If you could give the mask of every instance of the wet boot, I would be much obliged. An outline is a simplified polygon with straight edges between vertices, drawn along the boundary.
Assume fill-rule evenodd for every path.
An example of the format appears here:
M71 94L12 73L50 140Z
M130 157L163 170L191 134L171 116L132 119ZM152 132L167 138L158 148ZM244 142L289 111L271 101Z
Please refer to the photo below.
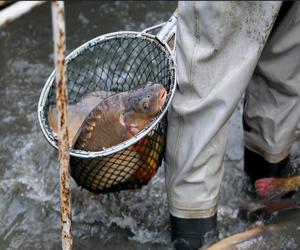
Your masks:
M176 250L195 250L201 248L205 244L211 243L216 240L217 236L217 227L216 229L217 221L217 215L215 214L214 216L207 218L198 218L188 219L175 217L170 214L171 238L172 242Z
M268 162L265 158L260 155L252 151L245 147L244 150L244 170L246 173L250 178L253 183L257 180L262 178L271 177L280 177L284 171L284 170L287 166L290 160L290 157L288 156L280 161L275 163Z
M256 180L263 178L272 177L280 177L288 165L290 160L290 156L289 155L285 158L275 163L267 161L264 157L246 147L244 147L244 170L245 172L249 177L252 183L254 184ZM246 122L244 115L242 119L243 125L243 129L247 132L251 132L251 128L250 127Z

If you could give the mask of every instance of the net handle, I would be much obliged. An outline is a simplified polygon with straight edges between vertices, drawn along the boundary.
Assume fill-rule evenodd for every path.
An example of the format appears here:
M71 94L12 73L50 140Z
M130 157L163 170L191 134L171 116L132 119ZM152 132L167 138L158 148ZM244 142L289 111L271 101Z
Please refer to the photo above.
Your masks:
M176 33L177 15L177 8L173 13L169 20L166 22L150 27L142 31L141 33L148 33L156 29L161 28L160 30L155 37L158 40L165 45L169 43L170 43L170 41L174 39Z

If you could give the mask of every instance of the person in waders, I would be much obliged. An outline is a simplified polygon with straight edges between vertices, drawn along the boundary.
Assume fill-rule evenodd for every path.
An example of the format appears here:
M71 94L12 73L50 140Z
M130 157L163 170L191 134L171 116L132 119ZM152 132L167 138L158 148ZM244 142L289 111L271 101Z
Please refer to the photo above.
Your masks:
M278 176L288 163L297 123L300 116L300 2L258 1L244 2L219 2L199 1L191 2L179 1L178 6L178 20L176 38L176 53L178 85L168 116L168 125L166 155L166 185L170 216L171 239L176 249L198 249L203 245L204 235L210 232L216 232L218 195L223 173L223 160L227 135L227 122L245 92L243 120L244 136L244 171L254 181L264 177Z

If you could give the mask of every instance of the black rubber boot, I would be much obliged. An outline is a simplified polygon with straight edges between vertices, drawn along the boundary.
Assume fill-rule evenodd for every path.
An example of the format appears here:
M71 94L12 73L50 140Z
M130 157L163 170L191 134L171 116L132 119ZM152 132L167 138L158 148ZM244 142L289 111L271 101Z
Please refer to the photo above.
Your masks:
M271 163L265 160L263 157L256 153L250 150L245 147L244 150L244 170L249 177L254 182L258 179L269 177L280 177L283 171L288 164L290 160L290 157L288 156L279 162L275 163Z
M204 244L211 243L210 241L214 241L217 237L217 227L216 229L217 221L217 215L208 218L194 219L186 219L175 217L170 214L171 238L173 243L176 250L195 250L201 248Z
M244 170L254 184L255 181L262 178L271 177L280 177L289 163L290 159L290 156L288 156L282 160L276 163L272 163L267 161L265 158L258 154L252 151L245 147L244 148ZM250 133L251 131L251 127L247 124L244 115L243 118L243 130ZM246 104L246 100L245 98L245 102Z

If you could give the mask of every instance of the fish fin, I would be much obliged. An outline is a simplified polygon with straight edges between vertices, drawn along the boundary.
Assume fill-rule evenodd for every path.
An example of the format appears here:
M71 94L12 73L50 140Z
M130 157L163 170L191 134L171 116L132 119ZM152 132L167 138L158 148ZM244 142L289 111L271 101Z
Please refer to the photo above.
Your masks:
M82 125L78 130L76 134L73 135L75 136L71 139L70 137L69 141L70 139L70 147L73 148L74 148L75 144L76 143L78 138L82 131Z
M125 121L125 117L123 113L122 113L119 118L119 122L121 125L122 126L127 129L127 134L128 138L130 138L137 134L140 130L135 124L131 124L128 126Z
M126 127L127 126L124 118L125 118L123 113L122 113L119 118L119 121L122 126Z
M130 130L133 135L137 134L140 130L138 127L133 124L131 125L130 126Z
M140 156L143 163L141 167L137 169L132 177L133 180L139 180L145 182L149 182L156 173L156 166L159 154L154 151L153 147L150 146L150 141L148 137L146 136L130 148L135 151L140 153Z
M132 149L137 152L144 152L146 150L149 143L149 139L146 137L142 139L132 146Z
M52 131L52 133L55 138L57 137L58 129L58 120L56 108L54 106L50 106L48 112L48 119L49 125Z

